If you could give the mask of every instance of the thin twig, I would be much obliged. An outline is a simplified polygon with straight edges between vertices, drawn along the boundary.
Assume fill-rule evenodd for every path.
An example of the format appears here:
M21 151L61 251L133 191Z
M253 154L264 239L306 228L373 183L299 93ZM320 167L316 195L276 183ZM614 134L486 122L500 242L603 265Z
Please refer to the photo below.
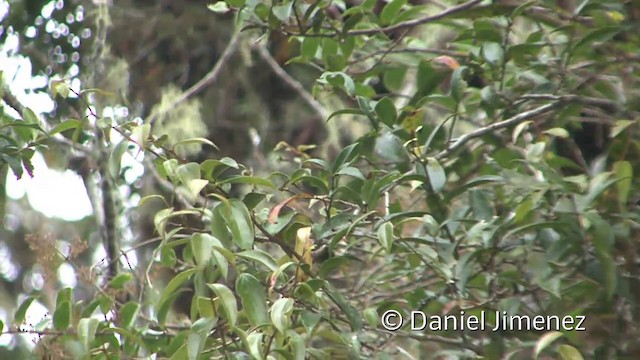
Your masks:
M543 94L526 94L519 97L519 99L528 100L536 100L559 101L565 100L581 103L586 105L590 105L598 107L608 107L617 108L621 105L615 101L603 98L593 97L574 95L565 95Z
M343 33L337 29L335 32L316 34L308 34L294 33L287 31L283 31L286 35L299 36L331 37L339 36L368 35L373 35L383 33L388 33L399 30L413 27L440 20L453 14L467 10L481 3L484 0L472 0L465 3L455 6L435 15L427 16L422 18L401 22L397 24L381 28L367 29L353 30Z
M240 33L236 31L233 35L229 43L223 53L214 66L212 70L208 73L199 81L187 90L171 104L168 108L173 108L190 97L204 89L204 88L213 84L217 81L222 71L222 70L229 61L236 50L240 39ZM148 120L152 124L156 116L151 115Z
M355 59L350 62L351 65L368 60L374 57L379 55L394 54L408 54L417 53L437 55L443 55L460 58L464 58L468 56L465 53L451 50L438 49L418 48L404 48L400 49L387 49L379 50L365 56Z
M463 348L468 348L468 345L464 344L463 340L459 338L448 338L443 336L427 334L421 334L416 332L398 331L391 331L383 329L375 329L376 332L390 335L398 337L409 338L423 342L433 342L440 343ZM481 349L474 348L470 349L471 350L477 352Z
M497 122L481 128L477 129L458 138L453 145L442 151L435 156L436 159L441 159L446 157L459 149L472 139L477 138L492 132L521 123L531 118L541 115L553 109L566 102L566 101L556 101L521 113L503 121Z
M298 94L316 113L322 120L326 120L329 116L329 112L304 88L300 82L295 79L284 70L273 57L265 47L264 45L257 44L255 47L261 57L269 66L275 74L294 90L298 93Z
M367 70L354 73L352 74L355 75L365 74L379 66L387 55L393 51L396 48L409 32L409 29L406 29L387 49L383 52L381 57L372 65Z

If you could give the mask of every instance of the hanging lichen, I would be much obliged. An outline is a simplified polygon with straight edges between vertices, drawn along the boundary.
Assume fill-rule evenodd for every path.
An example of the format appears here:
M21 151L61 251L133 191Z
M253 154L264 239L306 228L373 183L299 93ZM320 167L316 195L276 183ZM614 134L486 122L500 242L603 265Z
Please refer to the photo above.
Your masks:
M201 104L199 100L193 99L180 100L182 96L182 92L174 85L170 85L162 89L161 101L152 108L150 118L154 120L152 126L154 134L158 136L166 134L170 135L175 144L187 139L207 136L208 132L206 125L202 120L201 111ZM196 154L201 150L201 145L197 144L180 145L174 149L180 157Z

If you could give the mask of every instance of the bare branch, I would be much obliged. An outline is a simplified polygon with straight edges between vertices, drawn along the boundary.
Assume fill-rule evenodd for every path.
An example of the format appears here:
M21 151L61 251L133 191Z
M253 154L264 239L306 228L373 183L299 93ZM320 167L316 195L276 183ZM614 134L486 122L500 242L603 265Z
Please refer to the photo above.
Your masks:
M329 33L307 34L292 32L284 30L279 30L289 36L325 37L364 35L373 35L383 33L388 33L403 29L410 28L439 20L454 14L471 8L481 3L484 0L472 0L465 3L455 6L435 15L427 16L417 19L401 22L397 24L381 28L367 29L353 30L343 33L337 30Z
M472 0L450 8L438 14L417 19L403 22L379 29L373 29L353 30L348 32L348 35L373 35L382 32L387 33L405 28L409 28L436 21L462 11L469 9L482 2L482 0Z
M527 94L519 97L519 99L528 100L537 100L560 101L570 101L577 102L582 104L594 106L598 107L613 108L619 108L620 104L612 100L607 99L603 98L593 97L574 95L565 95L543 94Z
M468 56L465 53L456 51L440 49L416 48L403 48L399 49L387 49L379 50L365 56L356 59L351 61L350 64L354 64L365 61L379 55L396 54L403 54L416 53L438 55L444 55L453 57L464 58Z
M233 35L229 43L220 57L210 72L206 74L203 78L187 90L178 98L173 102L169 108L172 108L204 89L204 88L213 84L217 81L222 71L222 70L229 61L236 50L240 39L240 33L236 31ZM150 116L149 123L153 123L156 117Z
M295 79L284 70L277 62L263 45L256 45L255 47L261 57L270 67L275 74L294 90L295 90L298 94L316 113L322 120L326 120L329 116L329 112L304 88L300 82Z
M441 159L446 157L464 146L468 142L473 139L510 126L516 125L534 117L544 114L553 109L566 102L564 98L563 101L556 101L521 113L503 121L497 122L481 128L477 129L458 138L456 140L453 145L442 151L435 156L436 159Z

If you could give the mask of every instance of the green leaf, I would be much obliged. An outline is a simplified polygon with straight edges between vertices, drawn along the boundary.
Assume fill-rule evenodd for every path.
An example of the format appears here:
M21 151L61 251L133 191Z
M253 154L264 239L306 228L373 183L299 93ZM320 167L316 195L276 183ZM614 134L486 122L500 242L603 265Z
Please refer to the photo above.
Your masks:
M272 182L267 179L259 177L249 176L233 176L218 182L215 184L220 185L229 183L238 184L247 184L259 186L263 186L271 188L275 188Z
M29 123L24 120L13 120L5 126L11 127L18 135L24 142L29 142L35 139L37 135L37 131L42 131L38 123Z
M543 229L552 229L561 230L565 228L565 224L561 222L557 221L546 221L542 222L538 222L525 225L515 228L507 232L502 238L509 238L518 234L523 233L535 231Z
M133 275L130 273L123 273L118 275L111 280L109 282L109 287L115 289L122 289L124 286L126 284L133 280Z
M531 144L527 147L526 158L528 161L536 163L540 161L543 154L545 150L546 145L547 144L541 141L533 144Z
M361 171L358 168L350 166L346 166L341 168L337 173L336 171L336 175L345 175L357 178L363 180L365 180L365 178Z
M214 246L213 257L215 259L215 263L218 267L225 281L228 277L229 263L235 264L234 255L227 248L223 246L222 242L218 238L213 237L213 242Z
M188 341L188 333L185 333L187 338L184 342L179 343L177 344L181 346L172 354L170 360L187 360L189 359L189 355L188 348L186 341Z
M245 204L250 212L251 211L255 209L256 209L256 207L266 199L267 199L267 195L266 193L256 192L250 192L244 196L242 200Z
M14 323L17 324L21 324L24 322L27 310L33 302L33 301L37 299L37 296L30 296L23 300L22 302L18 308L14 316Z
M214 170L218 174L223 172L229 168L238 169L241 167L235 160L225 157L219 160L213 159L204 160L200 166L202 173L208 176L214 176Z
M591 31L581 39L576 42L573 49L578 49L583 46L592 45L597 42L605 42L611 40L614 36L623 31L623 28L619 26L606 26L602 27L599 27Z
M112 308L114 304L114 299L109 296L105 295L101 295L99 299L99 304L100 310L103 314L107 314Z
M334 88L343 89L347 92L347 94L352 96L356 94L356 89L354 80L350 76L343 72L339 71L329 71L322 74L320 78L317 81L322 84L328 84L334 87Z
M382 26L387 25L392 23L399 13L402 8L407 2L407 0L392 0L386 4L382 10L380 14L380 20Z
M174 149L178 147L178 146L187 145L191 145L195 144L202 145L207 145L214 148L215 150L220 151L220 149L210 140L206 138L198 137L194 138L191 138L179 141L173 146Z
M293 265L296 265L296 262L290 261L279 266L277 270L271 275L271 281L275 283L280 276L280 275L284 273L284 271Z
M224 248L231 249L232 245L232 236L230 231L226 223L224 212L224 205L220 204L213 209L211 219L211 233L214 237L222 242Z
M231 199L227 202L220 205L223 206L223 213L224 219L232 235L233 242L241 249L246 250L252 248L254 240L254 227L248 210L243 202L238 199Z
M233 293L229 288L222 284L216 283L207 285L215 292L218 297L224 313L226 319L231 326L236 326L238 312L236 299Z
M463 75L468 68L464 66L460 66L454 70L451 79L451 91L450 89L451 96L456 102L460 102L462 100L467 84L463 77Z
M467 282L471 276L471 272L474 270L473 266L474 264L473 259L477 254L477 252L468 252L461 257L456 264L455 269L455 276L457 280L457 286L458 290L462 293L466 293Z
M377 130L379 126L378 122L374 115L374 111L370 103L370 99L367 97L358 96L356 99L360 109L364 115L368 118L373 128Z
M63 302L67 302L71 303L73 299L73 290L71 287L67 287L62 289L58 292L56 299L56 306L62 303Z
M586 195L581 196L577 197L578 201L578 211L581 212L586 209L609 187L617 181L616 179L608 179L613 175L609 172L605 172L597 175L592 178L589 184L589 188Z
M71 320L71 315L72 309L71 302L67 301L63 301L57 304L56 309L53 315L53 321L54 327L58 330L64 330L68 328L70 324Z
M140 304L134 301L132 301L125 304L119 311L120 321L119 325L126 329L132 328L141 308Z
M196 306L201 317L211 317L211 318L215 317L215 312L213 304L213 299L212 299L205 297L199 296L196 300Z
M208 234L197 233L192 235L191 240L191 245L196 263L200 268L207 266L213 254L213 246L216 245L214 237Z
M399 15L393 20L393 23L396 24L415 19L419 17L427 11L429 11L429 5L413 5L409 4L412 6L407 7L401 11Z
M278 19L283 22L287 22L290 17L291 17L293 2L287 2L282 5L278 5L273 7L272 10L273 15Z
M189 360L197 360L202 352L203 345L201 337L199 334L192 333L188 335L187 342L187 352Z
M264 251L256 249L251 250L247 250L236 254L236 256L241 257L247 259L256 261L266 266L269 270L273 272L277 271L278 266L274 258L268 253Z
M212 11L216 13L219 13L224 14L228 12L229 8L226 2L222 1L219 1L214 4L211 4L207 5L207 8Z
M543 133L548 134L555 137L562 138L564 139L569 137L569 133L566 129L562 128L559 128L555 127L557 128L552 128L544 131Z
M332 173L336 173L344 166L348 166L352 160L356 157L358 153L357 148L359 144L355 143L344 148L338 155L332 167Z
M527 198L526 200L522 202L516 207L515 212L515 216L514 221L515 223L519 223L523 221L531 211L533 207L533 202L531 198Z
M398 91L402 88L407 71L407 67L399 66L401 67L395 67L388 70L384 72L382 81L385 87L391 91Z
M245 0L225 0L226 3L236 8L240 8L244 6L246 2Z
M241 300L242 307L251 325L256 327L269 322L268 313L266 293L264 287L252 274L243 273L238 276L236 283L236 290Z
M345 18L342 29L342 33L345 34L352 29L364 18L364 14L361 12L357 12L352 15ZM345 56L350 56L352 51L355 44L356 37L352 36L345 36L340 44L342 49ZM345 49L342 45L348 43L352 44L348 47L350 47L351 51L345 51Z
M167 355L171 355L173 360L175 354L183 347L185 348L183 356L179 357L181 359L186 359L186 347L182 345L186 342L187 337L189 333L188 331L183 331L179 333L171 340L166 348Z
M189 192L192 197L196 197L203 188L208 184L208 180L201 179L201 174L200 165L194 162L183 164L178 166L175 171L178 178L182 184L186 186Z
M160 257L160 262L163 266L168 267L174 267L177 262L177 256L174 249L169 247L164 246L166 247L162 247Z
M320 44L320 39L316 37L304 37L301 46L301 54L305 60L311 60L315 58L318 48Z
M470 205L474 215L475 215L475 219L489 221L494 217L494 211L492 205L485 192L485 191L477 189L473 189L468 192Z
M497 43L493 42L488 42L483 44L482 49L482 53L485 60L490 64L494 66L500 65L504 60L504 51L501 45Z
M262 353L262 347L263 333L255 331L250 333L246 338L247 347L252 357L257 360L265 359Z
M424 150L423 149L423 154L425 154L431 149L431 145L436 137L436 136L440 134L440 131L444 126L448 120L453 118L451 117L447 117L447 118L439 122L435 129L434 129L430 132L429 137L425 141L423 146Z
M417 92L412 99L410 106L416 103L418 99L431 94L437 87L440 82L437 78L444 78L444 76L440 77L438 73L431 63L427 61L421 61L418 66L418 71L416 77Z
M552 331L547 333L540 337L536 344L534 352L534 357L536 360L539 356L548 346L559 338L563 336L563 333L556 331Z
M440 164L437 159L433 158L428 158L427 161L427 167L426 165L427 172L431 186L434 192L438 193L443 189L446 183L446 175L444 169Z
M313 330L317 325L322 317L322 315L318 313L307 310L303 310L300 317L302 323L308 334L312 333Z
M80 127L83 125L81 121L74 119L69 119L55 126L49 133L50 136L72 129L75 129Z
M330 283L325 281L323 286L327 293L327 294L333 301L347 316L349 320L351 326L351 330L355 332L360 331L363 326L362 318L357 310L351 305L348 302L343 295L338 292Z
M501 28L497 27L493 19L489 19L485 18L481 18L475 21L473 25L475 36L475 41L488 41L498 43L502 43L502 39Z
M22 116L24 121L29 124L39 124L39 120L38 117L33 110L32 110L28 107L27 107L23 109Z
M158 308L164 306L168 306L169 302L175 300L175 296L177 293L178 288L182 286L185 282L191 278L196 271L196 269L188 269L173 277L169 282L163 291L158 304ZM158 315L158 320L162 325L164 322L164 316Z
M95 339L95 335L99 324L99 320L94 318L84 318L79 320L77 327L77 331L78 337L84 349L84 351L88 353L91 349L91 345Z
M377 328L379 326L380 318L379 314L375 308L369 307L364 310L363 313L364 318L369 326L373 328Z
M633 169L631 163L627 161L618 161L613 165L613 170L618 180L616 183L617 190L617 194L618 202L621 208L625 207L627 203L631 189L633 177Z
M123 139L114 147L108 160L108 166L110 175L114 179L118 179L120 176L122 162L122 158L128 148L129 144L127 139Z
M360 109L352 108L348 108L346 109L342 109L334 112L330 114L326 121L328 121L334 117L337 116L346 114L355 115L365 115L363 111Z
M584 359L578 350L574 347L570 345L563 344L558 346L558 352L561 356L562 360L582 360Z
M139 146L143 149L147 149L147 144L149 141L149 135L151 131L151 124L144 124L137 126L133 129L130 137L133 141L133 142Z
M610 138L614 138L616 137L624 131L630 126L636 123L636 121L632 120L617 120L614 125L609 136Z
M384 97L380 100L379 100L375 107L375 111L378 116L383 123L389 127L393 127L397 119L397 112L394 104L392 100L388 97Z
M609 301L613 296L617 287L617 267L614 261L612 251L615 240L612 226L608 222L603 219L596 213L586 213L585 217L591 225L590 232L592 235L593 243L597 257L601 265L603 278L602 281Z
M194 179L200 179L201 177L200 164L193 162L184 164L178 165L175 170L175 174L182 183L186 185L190 181Z
M199 359L202 352L207 339L210 335L211 331L217 322L217 320L212 318L201 318L196 321L192 326L191 333L187 337L187 351L189 360L195 360Z
M288 341L291 348L291 355L293 355L293 358L297 360L302 360L306 359L305 354L306 353L305 342L301 336L297 332L293 330L288 330L287 335Z
M520 16L525 10L534 5L538 4L538 0L533 0L528 2L527 2L518 6L510 15L511 18L515 18Z
M321 263L317 273L317 276L322 279L327 278L334 270L338 269L352 261L357 261L358 259L352 256L342 255L344 256L334 256Z
M180 210L176 211L172 208L163 209L158 211L154 217L154 223L157 230L161 237L167 237L166 228L166 222L172 217L187 215L191 215L198 216L202 214L199 211L194 209ZM172 236L176 230L175 229L168 233Z
M162 162L161 166L158 166L158 171L163 173L173 182L179 181L178 180L176 173L177 169L179 165L177 159L170 159L163 162Z
M290 298L281 298L276 301L272 306L270 312L270 317L272 322L277 330L281 333L285 333L287 329L289 329L291 322L290 317L293 310L294 300Z
M392 248L394 239L393 230L393 224L389 222L386 222L380 226L377 231L378 239L381 244L389 254Z
M65 80L52 80L50 84L50 87L52 94L53 99L55 100L56 96L59 95L64 99L68 98L68 97L70 93L70 88L68 84L67 84Z

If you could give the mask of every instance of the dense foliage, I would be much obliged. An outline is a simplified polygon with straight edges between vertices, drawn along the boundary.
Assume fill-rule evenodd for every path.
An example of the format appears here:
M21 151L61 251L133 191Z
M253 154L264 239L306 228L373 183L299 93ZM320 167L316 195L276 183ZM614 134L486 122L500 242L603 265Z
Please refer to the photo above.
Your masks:
M295 359L318 358L482 358L638 358L640 282L640 217L639 206L640 141L638 126L640 110L640 9L633 1L563 1L497 2L473 0L458 4L400 0L262 2L255 0L227 0L207 5L188 3L181 16L234 27L228 47L217 53L214 64L195 80L187 68L182 85L164 66L160 73L177 82L158 93L137 89L156 73L136 73L135 64L110 52L108 34L122 32L124 24L106 25L123 7L86 4L94 39L84 50L85 62L74 68L66 60L39 68L48 80L47 90L57 107L45 115L21 104L4 79L0 142L0 163L17 177L34 175L30 160L37 151L63 158L61 169L73 169L86 181L99 225L61 251L55 234L22 234L52 285L21 296L2 332L40 334L35 350L47 358ZM277 115L288 119L252 118L261 108L250 92L237 90L245 101L225 108L223 78L232 78L234 62L241 56L262 60L280 83L269 90L257 74L237 77L270 94L262 101L283 102L278 95L292 97L305 111L278 103ZM391 311L408 319L415 310L430 316L476 316L486 321L487 330L437 329L385 329L380 318ZM216 114L195 96L209 87L228 120L248 115L239 140L209 138L204 114ZM582 330L559 327L492 331L501 314L529 316L585 318ZM260 129L300 121L314 133L319 131L308 116L321 118L325 143L293 143L272 128L268 137ZM16 15L19 1L10 3L12 27L5 27L3 38L15 31L24 43L30 17ZM45 297L52 313L38 324L23 323L30 305ZM73 264L79 280L76 287L60 287L55 270L63 263ZM132 180L123 158L130 156L144 163L144 175ZM91 250L102 239L108 258L91 268ZM41 32L31 46L46 50L58 41ZM183 52L189 52L189 29L184 28ZM139 194L140 200L134 207L122 198ZM58 57L78 47L50 53ZM21 53L36 62L33 52Z

